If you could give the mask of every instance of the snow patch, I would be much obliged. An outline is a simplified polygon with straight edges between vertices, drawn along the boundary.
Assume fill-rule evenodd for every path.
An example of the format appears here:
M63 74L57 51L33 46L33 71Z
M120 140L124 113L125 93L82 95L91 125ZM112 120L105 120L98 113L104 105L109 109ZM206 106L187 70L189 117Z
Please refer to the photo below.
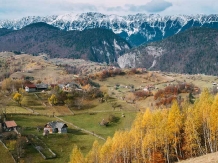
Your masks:
M120 50L122 50L120 46L118 45L116 40L114 38L114 43L115 51Z

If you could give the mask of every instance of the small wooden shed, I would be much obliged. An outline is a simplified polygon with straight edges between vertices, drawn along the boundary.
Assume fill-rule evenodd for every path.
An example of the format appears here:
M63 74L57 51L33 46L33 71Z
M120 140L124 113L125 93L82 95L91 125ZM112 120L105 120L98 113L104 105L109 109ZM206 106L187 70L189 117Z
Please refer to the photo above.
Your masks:
M5 121L3 124L3 129L6 131L12 131L17 129L17 125L15 121L11 120L13 121Z

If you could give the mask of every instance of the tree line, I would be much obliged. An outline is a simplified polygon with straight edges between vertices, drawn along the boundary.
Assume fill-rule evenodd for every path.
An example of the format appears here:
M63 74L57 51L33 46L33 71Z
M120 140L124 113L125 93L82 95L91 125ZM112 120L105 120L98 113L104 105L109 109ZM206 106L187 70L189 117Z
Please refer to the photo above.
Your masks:
M89 153L84 157L80 150L77 146L74 147L70 157L70 163L112 163L118 163L122 162L126 163L137 162L174 162L203 155L209 153L216 152L218 149L218 95L212 96L206 88L201 94L199 99L193 104L186 102L180 107L175 100L169 109L164 109L152 110L148 109L144 112L140 112L137 116L130 130L128 131L117 131L112 138L108 137L105 143L101 146L96 140L93 144L93 146Z

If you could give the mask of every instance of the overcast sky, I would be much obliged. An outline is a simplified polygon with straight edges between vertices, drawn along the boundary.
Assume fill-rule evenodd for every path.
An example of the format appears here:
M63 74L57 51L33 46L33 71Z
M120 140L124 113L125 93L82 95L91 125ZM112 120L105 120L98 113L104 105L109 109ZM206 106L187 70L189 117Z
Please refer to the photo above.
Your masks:
M187 14L185 15L206 14L218 14L218 5L217 0L0 0L0 19L18 19L27 16L43 16L63 14L70 13L95 12L99 12L107 14L114 14L123 15L141 13L151 14L170 15Z

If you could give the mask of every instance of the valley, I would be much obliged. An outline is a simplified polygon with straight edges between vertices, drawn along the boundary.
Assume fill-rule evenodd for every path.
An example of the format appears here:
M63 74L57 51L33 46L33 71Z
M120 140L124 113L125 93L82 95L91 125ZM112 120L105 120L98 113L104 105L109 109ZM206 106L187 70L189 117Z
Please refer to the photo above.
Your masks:
M157 71L149 71L145 69L121 69L104 64L87 61L80 59L68 59L50 58L45 54L34 56L27 54L16 54L9 52L0 52L1 60L1 70L0 78L2 79L1 86L1 122L5 116L7 121L15 121L18 127L17 130L21 135L17 138L10 132L3 132L0 137L8 149L8 153L4 157L5 160L11 160L10 152L16 159L25 162L69 162L71 153L73 148L73 144L77 145L83 154L88 156L89 151L92 149L92 144L97 140L102 146L110 135L112 138L117 131L125 131L130 130L137 115L145 112L148 107L155 111L158 108L170 108L172 101L160 103L162 98L155 100L154 96L157 92L166 88L176 88L180 85L191 86L189 90L184 87L176 94L169 93L165 99L174 97L184 102L189 100L189 94L193 93L194 98L198 98L199 94L194 92L194 87L200 91L207 87L211 92L214 91L214 83L218 83L218 79L216 76L180 74ZM65 134L60 134L56 133L43 136L43 129L46 123L60 121L67 124L69 131ZM48 88L44 90L37 90L30 92L26 92L24 87L27 80L34 84L41 83L47 84ZM81 86L78 90L74 87L70 90L65 91L61 86L73 82L77 83ZM55 157L50 159L45 160L36 149L37 146L46 157L50 158L50 153L45 151L47 147L55 153ZM16 91L21 95L20 100L15 98ZM30 143L19 143L27 138ZM53 95L55 95L56 101L49 100ZM18 153L19 149L20 144L23 149ZM41 143L46 143L46 148ZM0 148L3 148L0 143Z
M218 76L217 68L218 58L218 35L217 28L218 18L217 14L207 15L201 14L189 16L185 15L163 16L156 14L140 14L121 16L113 14L109 15L96 12L89 12L80 14L73 13L60 15L46 16L30 16L15 20L0 20L0 158L0 162L39 163L110 163L151 162L155 163L186 162L210 162L218 160L215 156L218 148Z

